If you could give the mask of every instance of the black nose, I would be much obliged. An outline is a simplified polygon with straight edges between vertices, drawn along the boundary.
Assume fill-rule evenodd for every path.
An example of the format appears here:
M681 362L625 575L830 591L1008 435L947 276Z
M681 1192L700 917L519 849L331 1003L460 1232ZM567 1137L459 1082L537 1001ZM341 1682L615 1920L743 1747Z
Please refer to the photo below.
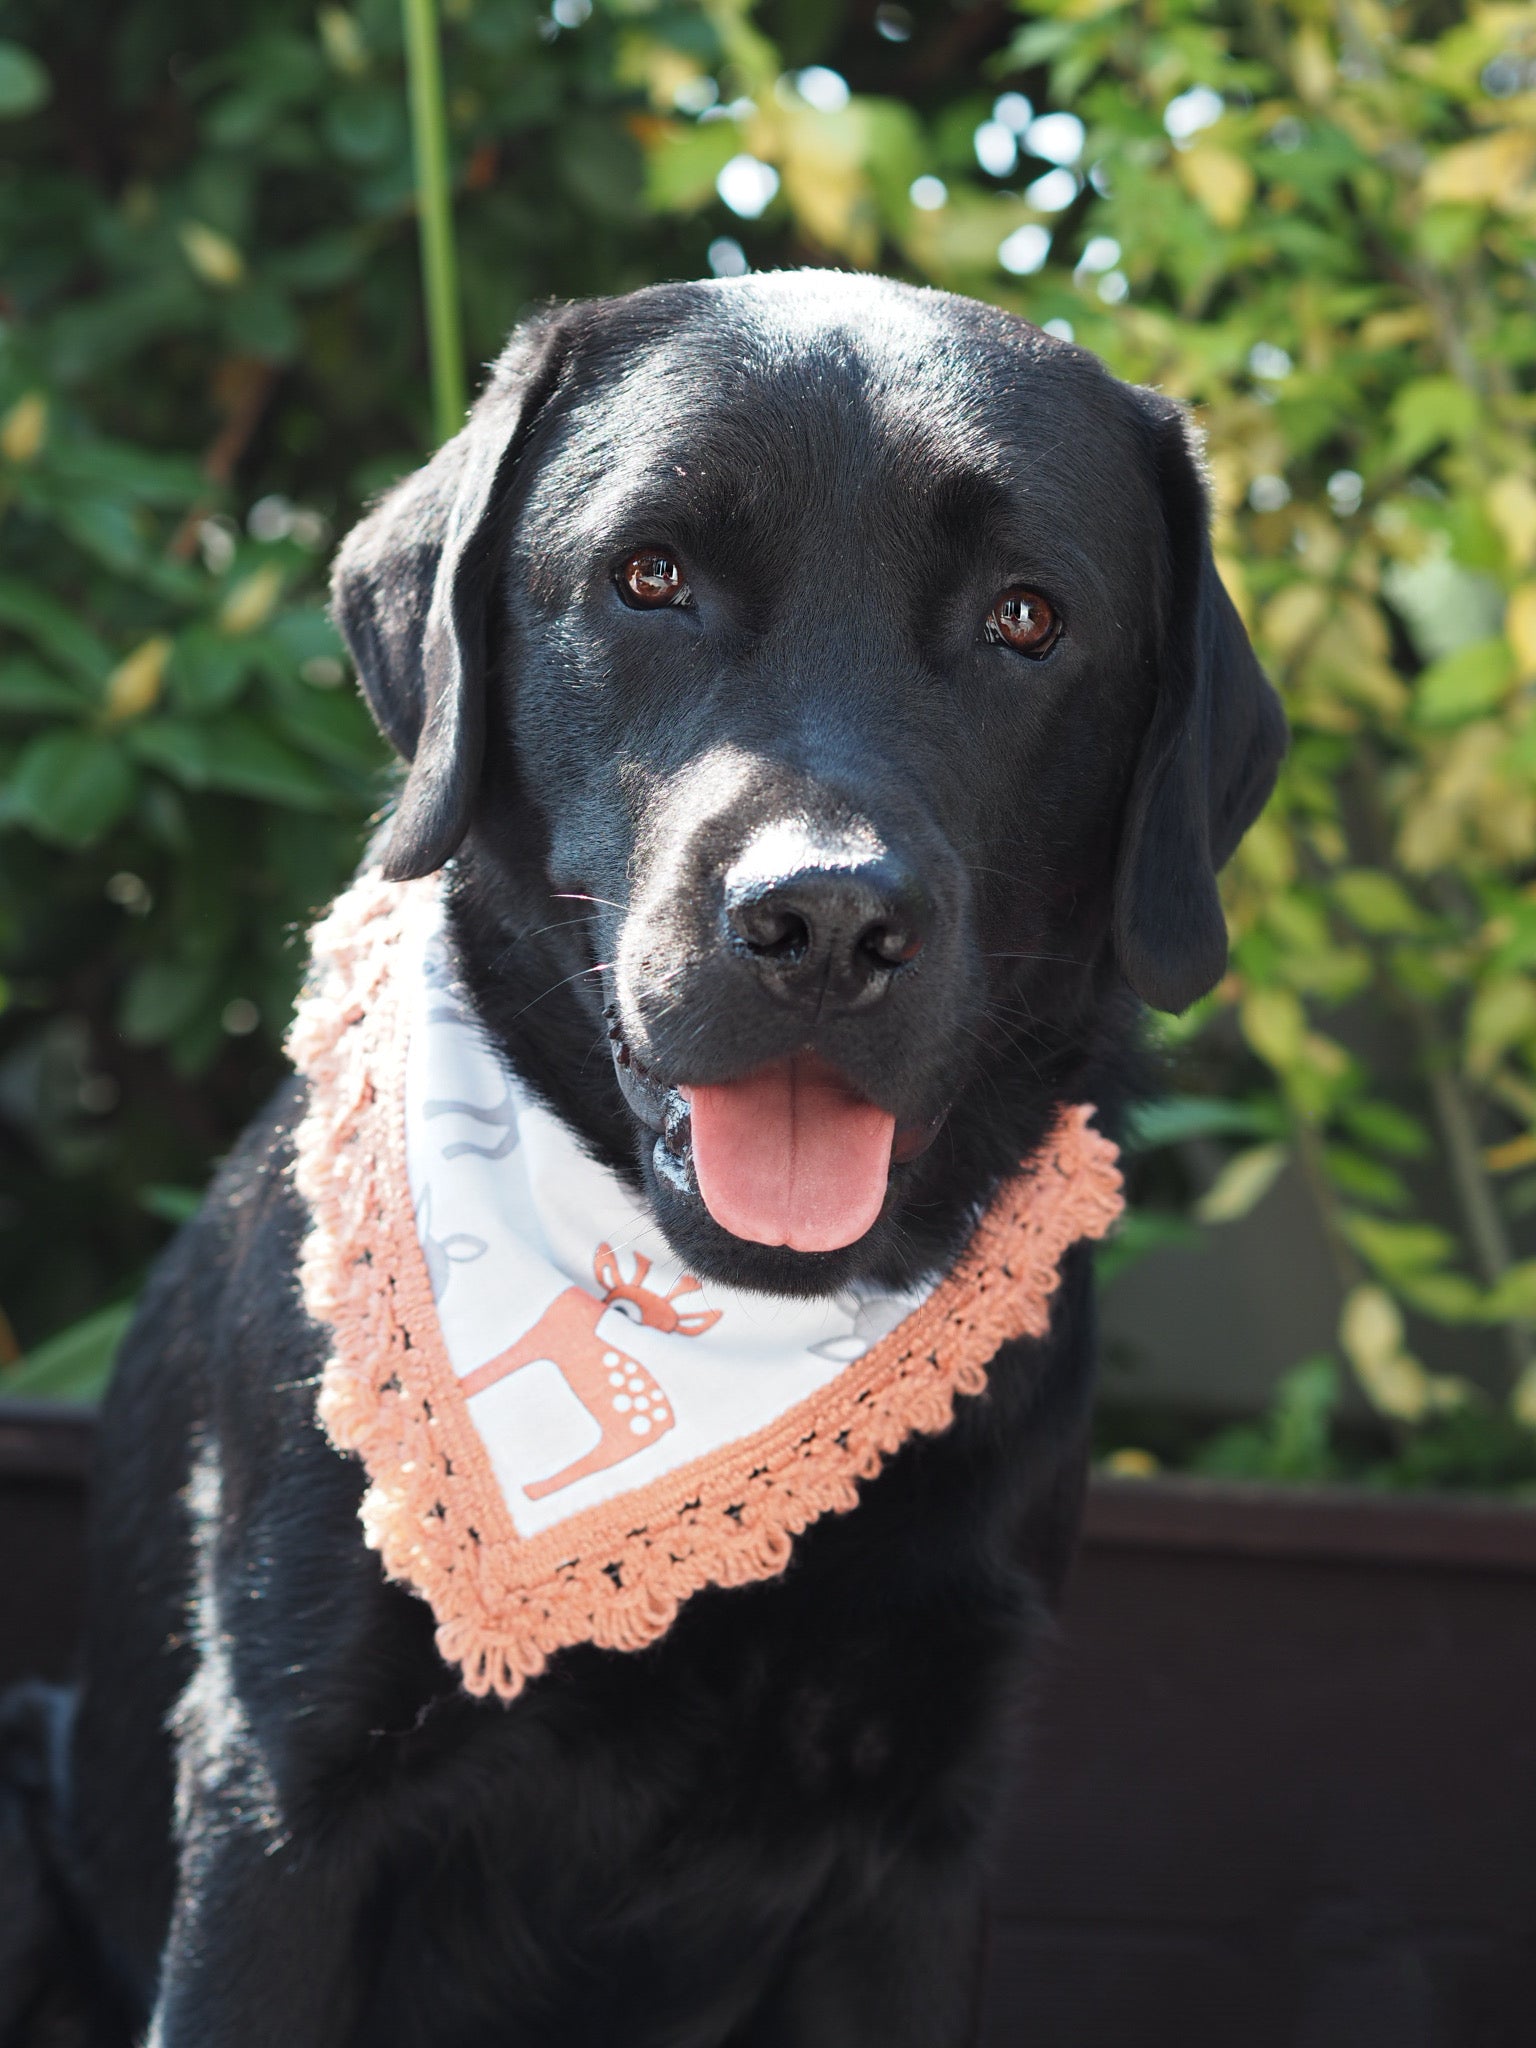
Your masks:
M856 1008L877 1000L885 993L896 970L915 959L928 937L933 912L925 890L907 867L889 852L864 864L803 864L786 874L766 875L750 850L724 877L724 907L731 943L750 957L765 985L781 999Z

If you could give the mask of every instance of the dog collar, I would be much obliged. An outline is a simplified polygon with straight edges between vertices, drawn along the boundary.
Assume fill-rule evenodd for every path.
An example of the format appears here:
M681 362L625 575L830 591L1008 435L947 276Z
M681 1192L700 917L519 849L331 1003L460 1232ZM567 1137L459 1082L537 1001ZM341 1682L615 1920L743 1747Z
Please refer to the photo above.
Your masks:
M582 1642L636 1650L667 1631L684 1600L707 1585L749 1584L783 1571L795 1537L821 1515L855 1508L859 1488L911 1434L947 1428L958 1396L982 1393L993 1355L1010 1338L1045 1335L1065 1249L1107 1231L1123 1208L1116 1148L1091 1126L1089 1105L1067 1107L1027 1171L1001 1188L954 1268L935 1284L899 1296L863 1290L794 1302L701 1282L678 1265L647 1206L593 1159L487 1043L454 979L437 877L396 885L365 871L314 931L311 972L288 1045L309 1095L296 1136L296 1182L311 1214L299 1272L305 1306L330 1339L317 1408L331 1442L366 1466L362 1527L388 1573L431 1603L438 1647L472 1693L514 1696L558 1648Z

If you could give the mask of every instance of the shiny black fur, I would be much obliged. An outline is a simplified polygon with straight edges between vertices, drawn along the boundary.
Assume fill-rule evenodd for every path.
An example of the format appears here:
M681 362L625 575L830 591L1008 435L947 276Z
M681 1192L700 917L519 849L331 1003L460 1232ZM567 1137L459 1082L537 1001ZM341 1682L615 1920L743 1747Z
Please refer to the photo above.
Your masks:
M953 1254L975 1201L1033 1147L1060 1101L1095 1099L1112 1123L1139 996L1180 1008L1216 980L1225 952L1213 875L1266 795L1283 742L1278 713L1211 567L1202 492L1178 409L994 310L874 281L813 274L657 290L551 312L518 332L464 433L370 517L341 554L337 606L379 721L411 765L384 858L396 876L451 863L452 927L484 1024L594 1151L651 1196L669 1239L698 1272L791 1292L931 1270ZM1048 1340L1008 1346L944 1437L910 1442L846 1515L811 1528L779 1581L695 1597L666 1638L640 1655L568 1650L511 1706L470 1700L435 1654L428 1609L383 1578L356 1525L361 1470L329 1449L312 1415L322 1347L295 1294L302 1214L288 1175L296 1086L247 1137L153 1279L107 1400L87 1662L54 1824L72 1905L122 2016L80 2039L149 2023L154 2048L955 2048L974 2028L985 1860L1017 1709L1076 1535L1093 1355L1088 1257L1071 1253ZM816 1255L742 1244L715 1223L619 1092L606 1034L613 1019L670 1081L716 1080L812 1045L908 1125L945 1118L935 1143L894 1174L885 1213L859 1245ZM929 945L873 1007L806 1016L775 1000L721 936L719 876L758 830L789 816L812 844L857 826L921 875L935 911ZM699 599L692 617L626 611L612 577L630 548L664 541L685 559ZM999 588L1043 588L1067 620L1060 646L1036 664L979 634Z

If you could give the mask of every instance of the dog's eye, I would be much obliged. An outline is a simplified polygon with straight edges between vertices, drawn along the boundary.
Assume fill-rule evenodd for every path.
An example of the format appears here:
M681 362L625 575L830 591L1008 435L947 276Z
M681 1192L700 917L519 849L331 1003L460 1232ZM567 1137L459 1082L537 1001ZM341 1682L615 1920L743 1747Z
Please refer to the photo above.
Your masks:
M631 605L642 608L658 608L688 604L692 596L681 565L675 556L662 549L649 548L636 551L622 564L617 580L621 596Z
M1054 607L1038 592L1016 587L1004 592L997 598L985 622L984 632L988 642L1005 644L1022 653L1038 657L1049 651L1059 636L1062 626Z

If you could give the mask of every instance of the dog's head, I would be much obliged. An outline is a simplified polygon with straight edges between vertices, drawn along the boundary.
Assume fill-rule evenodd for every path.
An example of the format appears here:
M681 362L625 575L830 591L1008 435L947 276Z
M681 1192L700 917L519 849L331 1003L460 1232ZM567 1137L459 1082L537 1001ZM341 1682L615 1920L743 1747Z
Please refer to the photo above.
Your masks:
M1070 1090L1125 983L1158 1008L1180 1010L1215 984L1227 953L1215 875L1268 794L1283 746L1283 720L1212 565L1204 493L1185 415L1165 398L1118 383L1090 356L981 304L872 279L813 272L659 288L544 313L517 331L463 431L355 530L337 563L336 606L375 715L409 767L384 857L391 876L420 876L452 860L461 949L486 1020L580 1130L644 1181L666 1234L693 1270L764 1288L819 1292L862 1274L899 1277L932 1260L992 1177L1014 1165Z

